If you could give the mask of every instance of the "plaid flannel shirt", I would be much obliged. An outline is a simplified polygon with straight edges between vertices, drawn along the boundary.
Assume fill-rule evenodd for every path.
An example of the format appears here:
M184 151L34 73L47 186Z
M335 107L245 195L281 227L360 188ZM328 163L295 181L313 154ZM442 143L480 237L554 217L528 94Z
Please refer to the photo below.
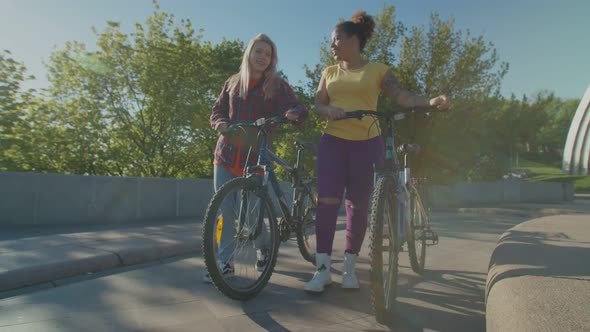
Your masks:
M223 89L212 109L210 120L211 128L216 129L219 124L223 122L230 124L235 122L254 121L260 118L267 118L277 115L283 115L290 111L299 114L299 123L304 120L308 112L304 105L299 102L288 83L281 79L273 98L269 100L264 100L263 78L249 90L246 99L241 98L237 90L233 94L229 92L229 80L225 82ZM244 169L250 145L257 145L254 138L257 133L251 133L250 137L241 136L234 138L230 138L220 135L217 142L214 154L214 164L223 166L235 173ZM256 164L258 156L257 149L254 148L248 161L248 165ZM274 129L271 134L271 141L275 131Z

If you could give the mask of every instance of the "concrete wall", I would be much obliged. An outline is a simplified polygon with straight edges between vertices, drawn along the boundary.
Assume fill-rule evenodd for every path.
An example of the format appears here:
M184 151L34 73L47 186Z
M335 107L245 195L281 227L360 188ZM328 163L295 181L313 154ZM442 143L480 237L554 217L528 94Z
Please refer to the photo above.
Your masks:
M213 191L212 181L205 179L184 179L146 178L89 176L11 172L0 172L0 225L95 223L114 223L181 218L202 218ZM569 184L540 182L531 183L519 180L505 180L494 183L460 183L450 187L433 186L433 204L438 207L459 206L487 203L527 202L549 202L573 200L573 186ZM292 190L288 183L281 183L282 188L286 195L287 201L291 200Z
M187 180L156 178L145 178L90 176L9 172L0 172L0 224L59 224L82 223L114 223L176 218L198 217L203 215L213 190L212 181L203 179Z
M431 192L432 192L433 206L438 207L460 206L484 204L517 203L524 202L538 203L568 201L573 201L574 197L574 188L572 183L548 182L530 182L517 179L508 179L490 183L474 182L466 182L458 183L452 186L433 186Z

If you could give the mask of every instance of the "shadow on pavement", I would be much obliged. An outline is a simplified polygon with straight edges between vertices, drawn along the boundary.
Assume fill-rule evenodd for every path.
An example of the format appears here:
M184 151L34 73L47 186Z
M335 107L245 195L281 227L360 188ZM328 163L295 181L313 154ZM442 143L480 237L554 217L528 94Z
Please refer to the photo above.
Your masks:
M485 312L484 293L486 278L485 274L472 272L441 270L427 270L423 275L417 275L412 273L399 275L403 279L398 288L398 299L395 313L389 326L393 331L422 331L426 329L441 331L485 331Z

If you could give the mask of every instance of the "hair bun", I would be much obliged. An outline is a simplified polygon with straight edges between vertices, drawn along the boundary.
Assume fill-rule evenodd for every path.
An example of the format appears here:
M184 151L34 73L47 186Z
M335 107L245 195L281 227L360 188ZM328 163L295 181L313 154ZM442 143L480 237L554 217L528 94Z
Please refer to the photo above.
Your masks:
M361 24L365 22L367 14L366 15L366 11L359 10L351 16L351 21L356 24Z
M371 38L375 25L375 23L371 15L368 15L364 10L359 10L351 16L351 22L352 22L360 26L363 31L364 35L367 40Z

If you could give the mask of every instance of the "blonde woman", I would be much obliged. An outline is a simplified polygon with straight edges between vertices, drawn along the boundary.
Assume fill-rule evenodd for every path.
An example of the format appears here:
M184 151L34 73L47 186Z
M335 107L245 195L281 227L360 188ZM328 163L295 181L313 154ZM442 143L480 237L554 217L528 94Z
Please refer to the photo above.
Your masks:
M307 110L303 104L299 102L288 83L277 74L277 64L278 60L276 44L265 34L258 34L249 43L243 55L239 72L233 75L226 81L220 94L213 107L210 119L211 127L221 134L218 139L214 154L214 187L216 191L226 182L236 177L242 176L246 165L257 164L257 153L253 152L248 158L248 150L252 144L256 144L255 135L242 134L236 137L232 135L225 135L227 126L234 122L254 121L260 118L267 118L277 115L285 115L288 119L302 121L307 114ZM234 273L231 258L233 250L232 242L234 230L232 223L223 223L219 247L219 256L223 275L230 275ZM257 253L258 259L256 267L261 270L265 266L267 257L265 248L259 248ZM222 206L222 211L234 211L236 206L230 206L232 202L228 201L227 205ZM208 274L203 279L207 282L211 281Z

